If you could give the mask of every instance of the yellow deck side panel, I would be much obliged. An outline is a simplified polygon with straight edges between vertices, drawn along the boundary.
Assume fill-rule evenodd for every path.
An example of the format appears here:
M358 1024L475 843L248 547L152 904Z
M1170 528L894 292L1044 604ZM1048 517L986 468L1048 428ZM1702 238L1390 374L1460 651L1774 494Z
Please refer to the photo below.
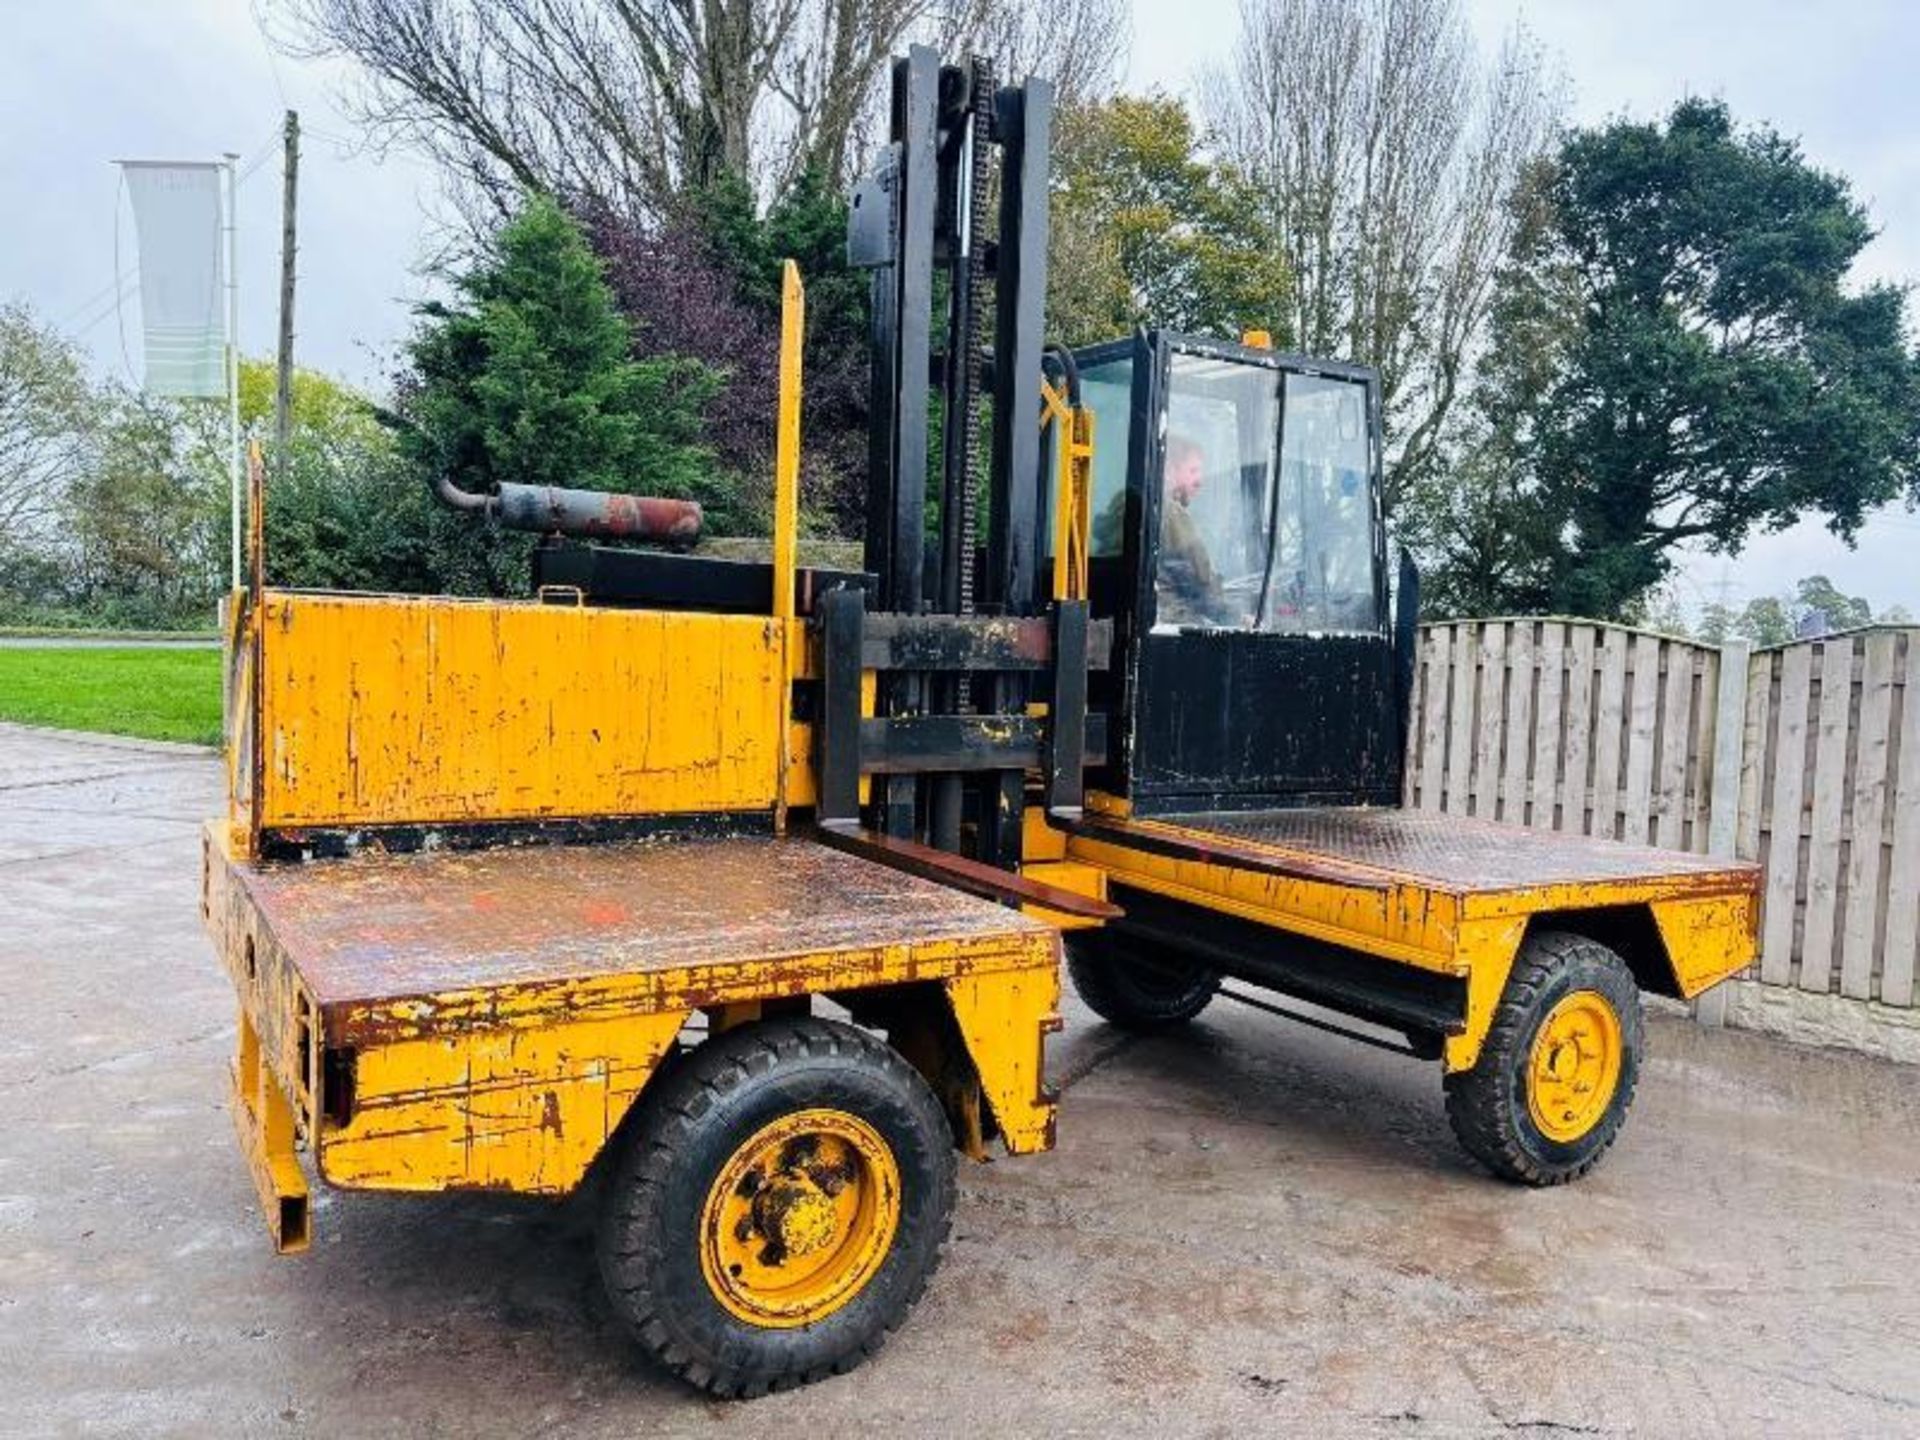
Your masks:
M551 845L275 864L239 861L218 826L208 827L207 923L233 977L260 1056L292 1106L322 1178L345 1187L420 1190L484 1187L555 1195L577 1185L691 1015L723 1006L933 981L915 994L950 1004L994 1119L1014 1152L1051 1144L1055 1107L1040 1078L1045 1034L1058 1025L1058 933L1016 912L804 840L741 836L578 846ZM351 1070L345 1116L325 1113L342 1091L341 1066Z
M1298 810L1139 818L1107 813L1067 838L1067 855L1104 873L1111 885L1128 886L1398 962L1467 980L1466 1032L1446 1039L1445 1059L1449 1070L1472 1068L1531 917L1560 912L1642 906L1652 913L1681 994L1689 997L1752 963L1759 871L1745 863L1430 813L1380 809ZM1052 883L1074 886L1065 870Z
M676 1038L685 1013L668 1011L520 1026L475 1027L450 1035L369 1045L356 1059L353 1115L349 1124L322 1128L318 1165L327 1182L345 1188L400 1190L491 1188L542 1194L562 1194L576 1186Z
M778 790L781 742L793 743L781 671L783 622L769 617L627 610L521 602L267 591L261 604L259 734L265 737L257 823L268 829L505 821L772 809ZM795 799L804 802L810 776L795 775Z

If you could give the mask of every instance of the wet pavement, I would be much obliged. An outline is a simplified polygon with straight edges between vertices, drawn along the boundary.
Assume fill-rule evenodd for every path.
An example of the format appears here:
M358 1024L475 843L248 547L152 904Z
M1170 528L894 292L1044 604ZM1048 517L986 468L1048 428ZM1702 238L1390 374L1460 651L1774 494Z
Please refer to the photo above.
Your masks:
M1438 1071L1220 1003L1183 1035L1127 1040L1073 1003L1051 1058L1067 1093L1055 1154L964 1169L953 1242L926 1301L876 1361L847 1378L743 1407L702 1401L656 1375L620 1334L597 1290L585 1209L498 1197L318 1196L313 1252L286 1260L270 1254L223 1106L232 1003L197 925L198 822L221 805L219 763L203 751L0 727L0 1083L0 1434L221 1435L860 1433L874 1435L1896 1435L1920 1429L1920 1070L1656 1017L1638 1103L1622 1144L1594 1176L1567 1190L1525 1193L1484 1178L1455 1149L1441 1108Z

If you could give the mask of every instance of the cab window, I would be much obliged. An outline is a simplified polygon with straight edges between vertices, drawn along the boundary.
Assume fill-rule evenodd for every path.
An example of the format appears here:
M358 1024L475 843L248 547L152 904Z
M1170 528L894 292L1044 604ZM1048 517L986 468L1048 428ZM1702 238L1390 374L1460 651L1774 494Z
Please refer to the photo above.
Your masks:
M1129 356L1080 369L1081 401L1093 414L1094 443L1090 505L1092 528L1089 551L1092 556L1118 556L1124 550L1124 514L1127 477L1133 366ZM1052 536L1052 487L1048 487L1048 537Z
M1196 627L1249 628L1257 612L1266 560L1266 522L1276 455L1280 375L1264 367L1175 353L1171 358L1161 474L1151 479L1160 485L1158 555L1155 572L1156 630Z
M1360 382L1280 371L1239 361L1175 353L1171 360L1161 473L1153 630L1162 633L1196 628L1252 630L1270 633L1371 632L1378 629L1373 506L1365 387Z
M1380 623L1376 570L1374 498L1369 481L1369 444L1364 387L1356 382L1309 375L1286 375L1277 490L1274 503L1271 556L1257 622L1261 630L1283 633L1375 631Z

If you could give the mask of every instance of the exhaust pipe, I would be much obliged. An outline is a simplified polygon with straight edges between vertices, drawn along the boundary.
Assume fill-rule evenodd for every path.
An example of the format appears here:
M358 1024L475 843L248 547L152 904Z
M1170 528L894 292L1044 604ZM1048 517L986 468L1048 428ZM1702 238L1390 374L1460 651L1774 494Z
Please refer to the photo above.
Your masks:
M686 546L698 540L703 516L699 502L567 488L499 482L486 494L462 490L443 474L436 477L433 489L441 503L457 511L485 516L508 529L575 538L640 540Z

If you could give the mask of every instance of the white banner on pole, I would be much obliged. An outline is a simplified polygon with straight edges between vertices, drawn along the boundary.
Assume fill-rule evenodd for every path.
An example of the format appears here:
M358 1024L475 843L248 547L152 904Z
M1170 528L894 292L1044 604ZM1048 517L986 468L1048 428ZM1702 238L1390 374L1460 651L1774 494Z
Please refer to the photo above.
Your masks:
M221 170L219 163L122 161L138 238L146 391L156 396L221 398L227 395L225 310L222 303Z

